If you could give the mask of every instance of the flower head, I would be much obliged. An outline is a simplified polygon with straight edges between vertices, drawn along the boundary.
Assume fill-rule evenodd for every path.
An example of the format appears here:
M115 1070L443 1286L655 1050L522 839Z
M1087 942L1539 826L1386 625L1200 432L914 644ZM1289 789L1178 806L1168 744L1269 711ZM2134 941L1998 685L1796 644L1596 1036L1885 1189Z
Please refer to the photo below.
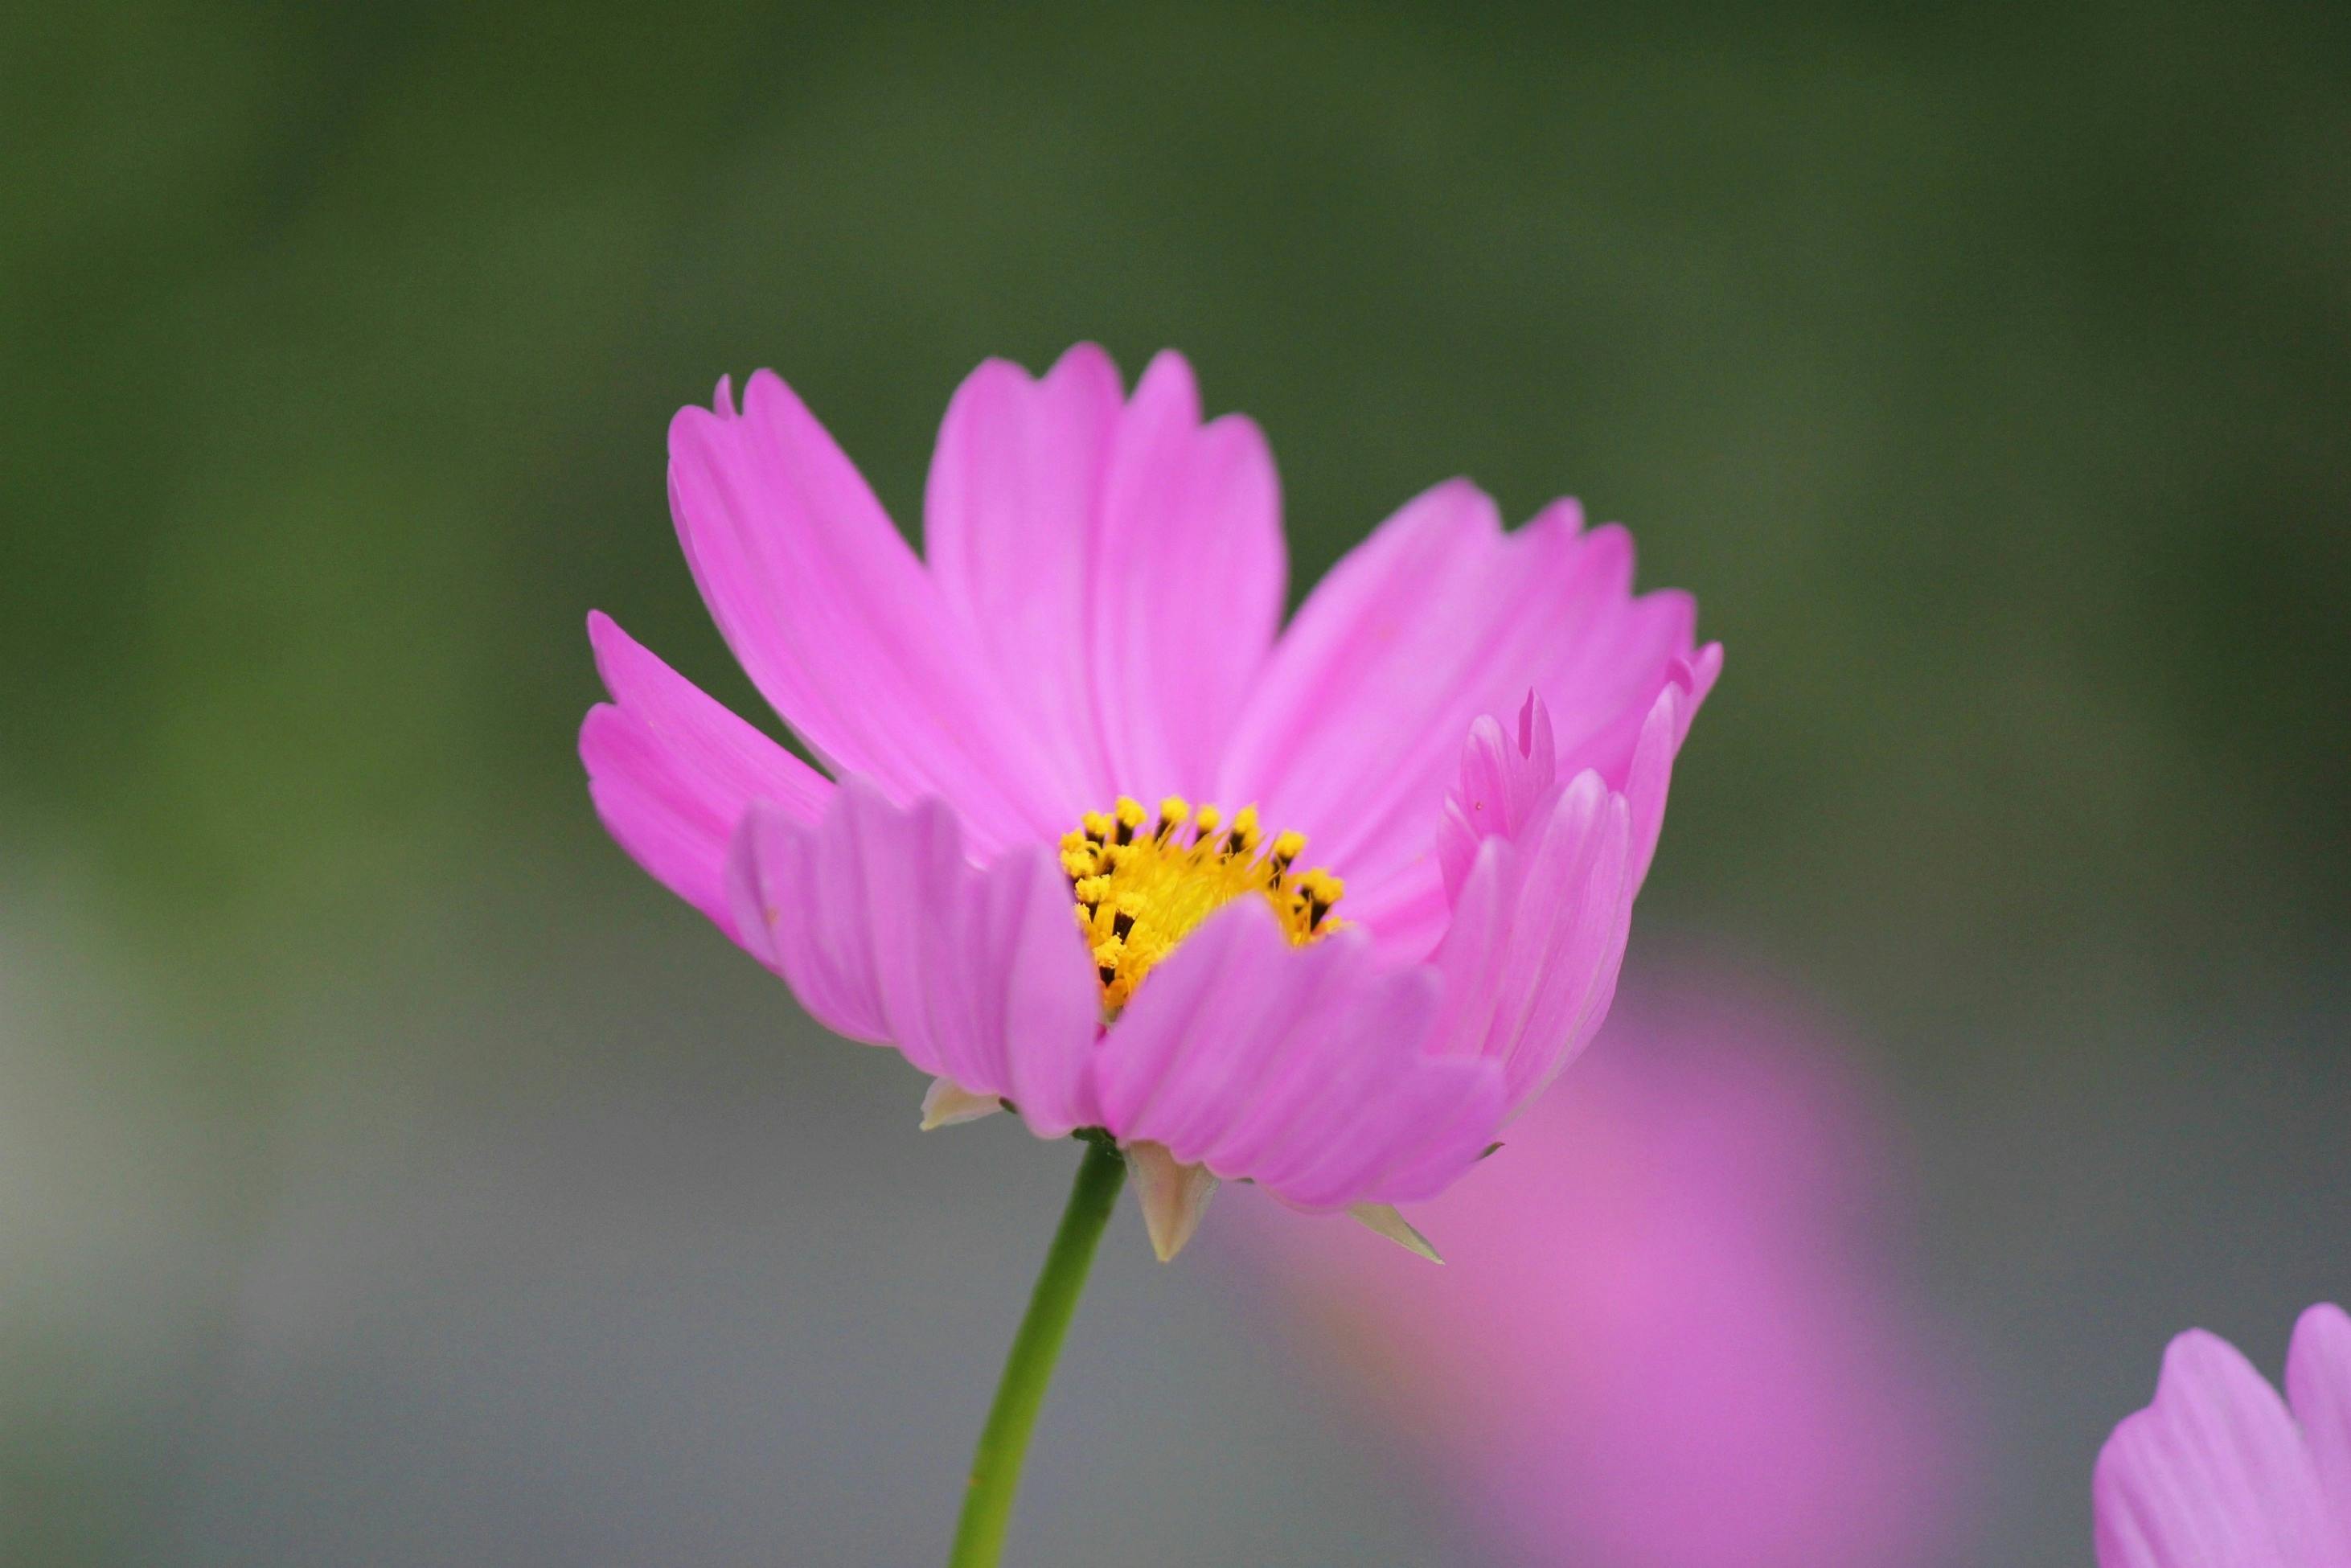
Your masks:
M1961 1369L1937 1356L1929 1326L1909 1309L1882 1241L1898 1206L1881 1108L1819 1028L1769 988L1743 983L1693 990L1682 965L1674 993L1619 1000L1607 1037L1576 1070L1573 1093L1546 1096L1509 1128L1504 1149L1419 1216L1444 1236L1451 1263L1440 1275L1338 1227L1299 1237L1262 1221L1235 1228L1299 1317L1301 1348L1435 1473L1433 1490L1478 1539L1479 1563L1654 1568L1897 1568L1934 1559L1955 1516L1967 1466Z
M1432 1196L1468 1168L1504 1118L1587 1043L1608 1007L1636 892L1655 849L1673 758L1720 664L1682 594L1633 595L1630 541L1562 501L1510 533L1481 491L1448 482L1411 501L1336 568L1282 628L1286 568L1274 467L1257 427L1236 415L1203 423L1190 368L1172 352L1155 359L1130 397L1102 350L1081 345L1040 379L990 361L956 393L930 470L920 559L803 403L769 372L671 426L671 508L695 581L735 655L824 770L811 768L695 689L600 614L590 630L611 702L590 712L580 747L600 815L638 862L785 978L808 1011L843 1036L892 1046L934 1077L926 1125L1010 1106L1042 1137L1100 1126L1130 1152L1162 1256L1180 1246L1216 1178L1249 1178L1298 1207L1365 1212Z
M2154 1402L2119 1424L2098 1457L2094 1483L2096 1558L2101 1568L2343 1568L2351 1563L2351 1317L2339 1306L2322 1303L2305 1311L2295 1328L2286 1363L2284 1399L2230 1343L2201 1330L2181 1333L2167 1348Z

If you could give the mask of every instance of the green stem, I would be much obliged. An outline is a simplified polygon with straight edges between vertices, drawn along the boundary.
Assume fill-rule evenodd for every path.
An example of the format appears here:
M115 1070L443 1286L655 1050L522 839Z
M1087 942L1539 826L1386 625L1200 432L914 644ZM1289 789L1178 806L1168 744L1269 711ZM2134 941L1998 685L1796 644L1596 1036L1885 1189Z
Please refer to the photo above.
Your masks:
M1087 1145L1068 1204L1009 1352L974 1459L950 1561L950 1568L995 1568L1002 1551L1028 1444L1063 1340L1081 1293L1096 1247L1125 1177L1125 1161L1106 1134L1079 1134Z

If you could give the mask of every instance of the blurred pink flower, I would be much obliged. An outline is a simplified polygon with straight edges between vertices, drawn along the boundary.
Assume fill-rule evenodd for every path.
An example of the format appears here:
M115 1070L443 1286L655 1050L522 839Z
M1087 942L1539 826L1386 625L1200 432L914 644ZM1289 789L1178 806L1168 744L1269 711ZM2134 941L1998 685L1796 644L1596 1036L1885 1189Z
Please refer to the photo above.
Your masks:
M1629 1000L1572 1082L1510 1125L1503 1149L1423 1214L1449 1266L1423 1270L1349 1227L1315 1226L1273 1239L1263 1224L1239 1228L1282 1295L1301 1309L1307 1349L1434 1466L1448 1504L1485 1542L1468 1560L1636 1568L1904 1568L1931 1558L1949 1521L1960 1469L1954 1375L1934 1358L1880 1248L1888 1182L1870 1110L1844 1072L1782 1010L1729 998L1646 1008Z
M1000 361L980 366L949 405L929 475L921 560L804 404L768 371L673 421L669 495L684 551L719 629L761 692L834 777L830 780L699 692L600 615L590 630L611 702L588 715L580 748L602 821L637 861L781 976L818 1020L935 1073L926 1125L1013 1105L1040 1137L1101 1125L1130 1152L1162 1256L1182 1243L1217 1177L1247 1177L1309 1209L1394 1205L1441 1191L1595 1030L1612 996L1634 897L1657 841L1672 760L1720 664L1719 647L1696 648L1686 595L1633 595L1630 540L1561 501L1508 535L1489 497L1459 481L1408 503L1333 571L1280 631L1286 563L1274 467L1257 427L1237 415L1203 423L1189 366L1163 353L1128 399L1106 354L1081 345L1040 381ZM1258 802L1228 817L1196 798Z
M2094 1483L2096 1556L2101 1568L2351 1568L2351 1315L2334 1304L2308 1308L2296 1326L2286 1362L2285 1399L2226 1341L2199 1330L2176 1336L2165 1354L2154 1402L2119 1424L2098 1457Z

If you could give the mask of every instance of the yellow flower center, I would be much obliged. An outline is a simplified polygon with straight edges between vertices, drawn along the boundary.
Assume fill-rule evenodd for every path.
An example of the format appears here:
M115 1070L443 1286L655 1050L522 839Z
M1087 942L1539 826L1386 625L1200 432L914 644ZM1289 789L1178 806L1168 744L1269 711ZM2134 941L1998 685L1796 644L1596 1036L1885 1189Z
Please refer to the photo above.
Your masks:
M1328 917L1344 891L1341 880L1320 868L1296 873L1291 868L1306 844L1302 835L1286 831L1266 841L1253 807L1241 810L1228 823L1213 804L1194 809L1181 797L1164 799L1155 823L1138 801L1122 796L1111 813L1091 812L1061 842L1062 866L1071 879L1079 925L1087 937L1101 982L1105 1013L1114 1016L1129 1000L1146 972L1216 909L1251 892L1265 899L1291 943L1303 946L1341 924Z

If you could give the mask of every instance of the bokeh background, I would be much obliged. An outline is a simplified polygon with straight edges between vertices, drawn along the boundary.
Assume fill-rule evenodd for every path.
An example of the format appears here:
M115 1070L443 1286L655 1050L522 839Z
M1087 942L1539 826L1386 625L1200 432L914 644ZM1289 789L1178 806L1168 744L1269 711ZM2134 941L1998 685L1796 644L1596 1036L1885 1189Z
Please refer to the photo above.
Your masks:
M909 527L946 396L988 353L1041 366L1074 339L1191 354L1210 407L1259 417L1280 462L1300 586L1409 494L1467 472L1521 517L1562 490L1635 528L1646 583L1690 587L1730 662L1685 755L1627 984L1658 990L1694 952L1810 998L1884 1103L1900 1201L1890 1272L1963 1385L1979 1446L1967 1506L1920 1562L2085 1563L2089 1461L2111 1422L2147 1398L2165 1337L2202 1322L2273 1368L2299 1306L2351 1292L2351 11L2184 0L1896 15L1876 5L1206 8L799 13L751 5L197 5L95 3L21 10L0 63L0 1555L26 1563L927 1562L1069 1163L1000 1124L917 1139L905 1069L822 1040L776 985L632 868L592 821L571 748L594 686L581 617L598 605L747 715L761 711L699 609L664 516L664 422L725 372L773 364L804 393ZM1212 1245L1165 1270L1116 1230L1045 1423L1019 1535L1033 1563L1470 1563L1435 1481L1292 1361L1247 1266Z

